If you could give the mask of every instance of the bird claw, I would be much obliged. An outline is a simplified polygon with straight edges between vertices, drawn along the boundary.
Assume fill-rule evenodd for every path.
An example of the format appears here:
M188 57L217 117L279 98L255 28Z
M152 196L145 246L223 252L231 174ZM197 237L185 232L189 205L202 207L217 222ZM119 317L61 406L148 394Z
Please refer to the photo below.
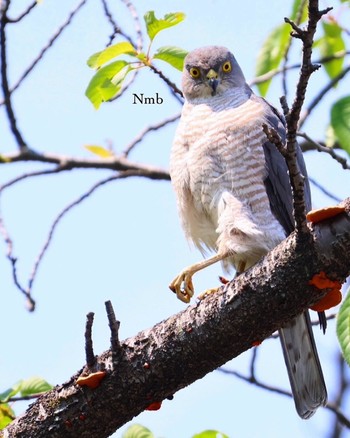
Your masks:
M176 295L178 299L185 303L189 303L191 299L194 294L194 289L192 280L192 276L188 271L183 271L173 280L169 286L170 290L172 290Z
M199 295L198 298L199 301L203 300L203 299L212 294L217 292L220 288L218 287L219 288L214 288L208 289Z

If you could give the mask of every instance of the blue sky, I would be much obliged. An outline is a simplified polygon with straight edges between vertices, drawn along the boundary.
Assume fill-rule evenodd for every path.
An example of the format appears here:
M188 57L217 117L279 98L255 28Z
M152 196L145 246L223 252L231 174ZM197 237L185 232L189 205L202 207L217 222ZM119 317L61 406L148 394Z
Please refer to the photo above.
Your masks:
M99 189L94 195L68 214L59 225L38 275L33 292L37 305L36 311L30 315L24 308L23 298L13 285L4 243L0 242L0 270L2 301L0 312L3 334L3 353L0 358L0 392L21 378L39 374L54 384L63 382L84 364L84 334L85 314L95 312L93 334L95 353L109 349L109 331L103 303L111 299L121 324L120 338L129 337L185 308L168 289L168 284L181 268L201 259L200 254L186 243L178 220L174 196L169 182L156 182L143 179L131 179L112 183ZM112 145L118 153L145 127L179 111L180 107L153 73L144 71L126 94L114 103L103 105L97 112L83 94L93 72L86 65L87 57L104 47L111 33L98 2L89 1L32 74L14 95L14 105L21 131L31 147L38 150L76 156L91 156L83 147L87 144ZM187 438L204 429L218 429L232 437L323 437L334 419L326 412L319 412L309 421L299 420L290 399L271 394L218 372L214 372L176 394L173 401L165 401L160 411L144 413L133 420L150 428L158 438ZM257 53L268 31L281 22L291 9L290 3L277 0L262 3L254 1L204 0L199 3L180 0L134 2L141 16L148 10L155 10L158 17L168 12L183 11L187 17L183 23L160 34L154 42L155 47L171 44L190 50L203 45L217 44L231 47L248 80L253 78ZM20 280L26 281L52 222L60 211L96 182L111 173L106 171L86 170L69 172L24 181L6 191L2 200L2 213L14 242ZM77 2L73 1L60 2L59 8L54 0L44 0L29 17L9 31L9 72L13 84ZM307 153L306 160L310 176L341 198L348 196L350 177L330 158L318 153ZM150 134L133 152L130 159L167 168L171 144L176 126L175 122L162 131ZM273 385L289 388L278 340L268 340L259 349L258 376ZM335 380L333 363L337 350L334 323L330 323L326 337L316 332L317 342L331 399ZM350 89L344 85L330 94L305 127L306 131L317 139L321 139L328 123L330 103ZM35 163L1 166L0 184L18 175L46 167ZM197 293L215 285L221 270L217 264L194 278ZM14 143L8 129L4 108L0 106L0 153L13 151ZM152 96L157 92L165 100L161 106L132 105L132 92ZM251 351L229 363L225 367L247 372ZM124 29L130 29L132 23L122 3L116 3L115 10ZM310 96L317 91L326 75L320 71L314 75L310 87ZM180 86L180 73L159 62L159 67ZM314 205L318 207L332 202L314 188L313 193ZM277 107L281 90L277 84L267 97ZM13 1L13 15L23 7L23 1ZM26 405L19 403L13 406L18 414ZM125 427L112 435L120 438Z

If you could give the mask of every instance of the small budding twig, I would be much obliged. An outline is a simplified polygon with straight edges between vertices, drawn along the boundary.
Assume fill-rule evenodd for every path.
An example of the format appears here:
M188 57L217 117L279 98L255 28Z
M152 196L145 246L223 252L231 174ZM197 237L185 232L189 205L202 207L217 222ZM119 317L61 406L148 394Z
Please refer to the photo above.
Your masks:
M328 8L322 11L319 10L318 4L318 0L309 0L308 9L308 21L306 29L301 29L296 23L285 17L285 22L289 24L293 30L291 34L292 36L301 40L303 45L303 53L299 79L297 85L295 98L291 108L289 110L284 98L281 102L286 120L286 138L287 138L284 156L288 167L293 193L293 202L295 225L297 232L304 234L308 234L308 229L306 221L306 211L304 191L304 177L301 173L298 165L297 154L297 131L300 118L301 109L304 103L306 91L309 79L312 73L317 70L320 66L312 63L311 60L313 40L316 30L318 22L324 14L328 13L333 8ZM272 142L278 146L278 140ZM270 133L271 138L276 137Z
M89 312L86 317L85 338L85 347L86 361L87 367L91 369L95 366L96 362L96 358L94 354L93 348L92 335L92 327L94 319L94 312Z
M111 335L110 341L111 345L111 349L114 355L120 352L121 348L121 347L119 339L119 335L120 321L117 321L115 315L113 307L111 301L106 301L105 304L107 316L109 323L109 324Z

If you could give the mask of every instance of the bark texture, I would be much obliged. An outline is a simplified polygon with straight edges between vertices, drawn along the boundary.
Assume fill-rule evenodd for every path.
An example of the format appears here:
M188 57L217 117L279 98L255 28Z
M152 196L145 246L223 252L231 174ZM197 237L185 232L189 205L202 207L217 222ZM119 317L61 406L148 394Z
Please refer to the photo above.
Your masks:
M226 285L216 294L212 295L133 337L122 341L120 345L99 355L94 370L82 369L67 381L41 397L29 407L26 413L14 421L7 429L0 433L0 437L31 438L107 437L154 402L163 400L252 347L254 343L264 340L287 321L299 314L326 294L327 290L321 290L309 285L309 281L319 272L324 271L330 279L342 282L350 275L350 198L344 202L347 212L309 227L310 233L300 235L293 233L254 267ZM107 375L96 389L78 386L75 381L83 371L88 373L98 370L107 370Z

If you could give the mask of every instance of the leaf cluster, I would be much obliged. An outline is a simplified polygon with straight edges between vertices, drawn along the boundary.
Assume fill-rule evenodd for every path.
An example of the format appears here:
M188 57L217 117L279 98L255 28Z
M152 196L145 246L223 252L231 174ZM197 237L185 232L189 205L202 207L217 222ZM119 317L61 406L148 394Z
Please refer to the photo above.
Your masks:
M128 41L119 42L103 50L92 55L87 62L88 66L97 70L89 83L85 93L96 109L98 109L102 102L111 100L121 91L125 80L128 74L139 70L145 67L151 67L154 60L161 60L181 71L183 66L183 62L187 53L185 50L175 46L165 46L159 47L155 53L151 54L151 46L157 34L161 31L176 25L184 20L185 14L181 12L169 13L160 19L156 18L154 11L148 11L144 16L144 20L149 40L147 51L139 51ZM128 60L122 59L114 60L123 55L128 55Z

